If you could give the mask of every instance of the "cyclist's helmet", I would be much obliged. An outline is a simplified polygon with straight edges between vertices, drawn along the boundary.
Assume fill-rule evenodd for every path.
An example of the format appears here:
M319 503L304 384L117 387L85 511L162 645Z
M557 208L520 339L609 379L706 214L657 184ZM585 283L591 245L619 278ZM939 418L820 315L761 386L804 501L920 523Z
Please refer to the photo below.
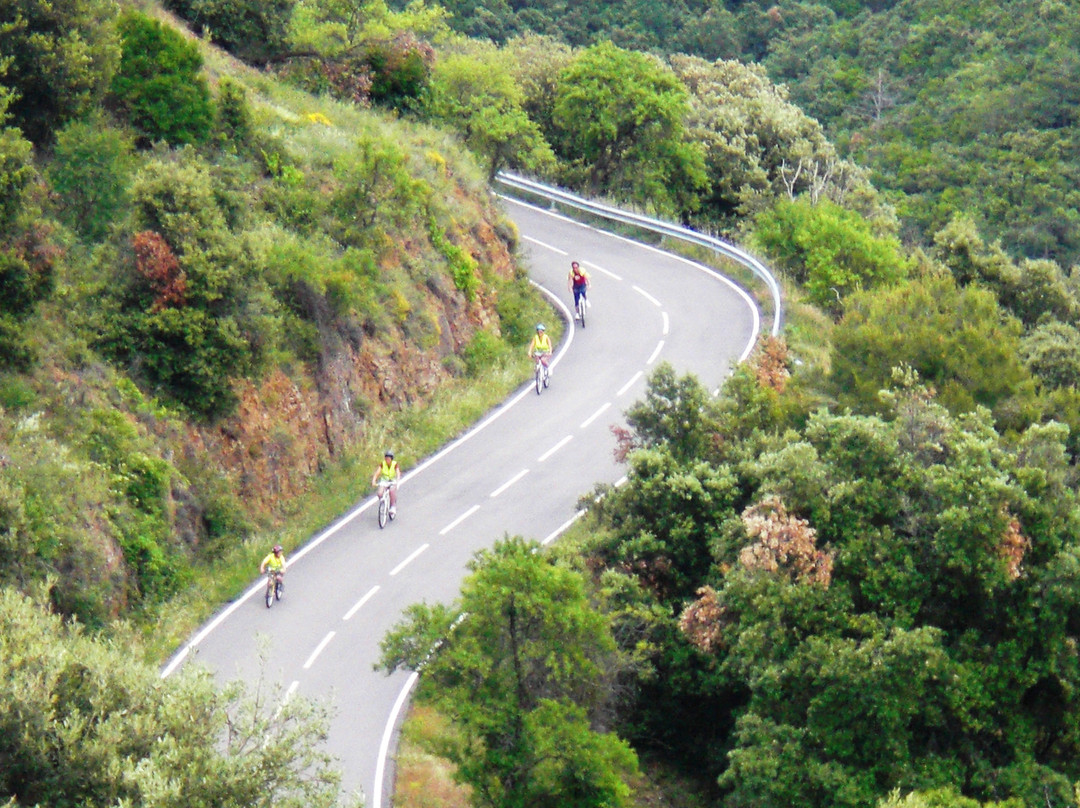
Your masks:
M394 453L393 451L388 449L384 453L384 457L387 457L393 459L394 457Z
M537 323L536 329L539 333L545 331L545 327L543 323L539 323L538 325Z
M280 545L275 545L273 548L273 552L276 554L280 554L282 551L282 546Z

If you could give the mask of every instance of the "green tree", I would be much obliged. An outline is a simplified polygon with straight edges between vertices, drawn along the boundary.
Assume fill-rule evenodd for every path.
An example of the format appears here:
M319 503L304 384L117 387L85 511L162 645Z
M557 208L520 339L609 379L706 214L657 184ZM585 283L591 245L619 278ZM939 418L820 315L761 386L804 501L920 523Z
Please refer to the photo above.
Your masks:
M208 136L213 119L213 108L207 81L201 73L202 58L197 45L184 39L178 31L137 11L126 11L119 20L122 50L119 68L112 80L111 90L127 114L133 126L152 142L161 139L175 145L201 142Z
M409 607L406 618L382 640L382 666L388 670L406 667L423 670L426 685L419 693L452 719L458 737L443 750L457 766L457 777L471 787L480 805L492 806L616 806L628 804L627 778L637 770L637 759L627 745L612 734L596 729L606 681L617 658L606 620L590 608L583 580L578 574L549 562L534 543L508 537L475 557L458 601L453 607L420 605Z
M234 0L182 0L189 10L188 21L209 31L213 41L245 61L259 64L263 64L287 50L289 29L296 0L258 0L252 2L238 2Z
M912 281L901 286L856 294L845 301L845 313L834 332L831 381L840 399L859 409L877 407L878 392L889 387L892 369L907 364L916 370L920 378L937 390L942 402L957 412L973 409L977 403L992 408L1014 396L1023 396L1030 387L1030 379L1019 360L1019 322L1004 318L991 292L976 287L958 288L950 278Z
M805 289L811 301L826 309L840 310L844 299L855 290L893 283L906 277L908 262L896 237L876 235L867 221L858 214L829 201L814 204L804 196L793 200L783 199L759 215L755 223L754 241L771 256Z
M729 225L739 218L753 215L775 200L801 194L847 206L874 217L881 217L880 201L858 167L839 158L819 124L788 100L786 89L771 82L763 68L732 60L710 63L695 57L677 55L670 58L672 68L689 92L690 108L686 126L690 137L703 148L711 191L703 198L702 217Z
M53 131L90 110L103 99L121 56L115 25L117 6L112 0L60 0L54 3L43 0L11 0L0 11L0 53L7 62L2 83L16 94L10 109L14 124L35 144L50 141Z
M219 694L207 672L185 672L162 683L157 670L139 663L129 644L93 640L8 587L0 591L0 755L6 762L0 770L0 796L14 805L242 806L271 803L284 806L336 806L340 776L330 768L330 758L318 745L329 722L325 709L296 698L278 704L272 691L249 695L236 685Z
M276 310L243 239L231 230L209 166L189 150L147 162L134 177L132 188L136 232L117 233L122 242L102 260L112 259L97 343L111 356L126 363L196 415L213 418L229 412L235 403L231 380L254 372L261 366L267 339L267 320Z
M1020 349L1025 364L1042 385L1052 389L1069 388L1080 388L1080 330L1067 323L1050 321L1036 327L1023 338Z
M92 241L102 240L113 225L122 219L128 200L128 185L134 165L132 157L133 145L130 135L109 125L104 116L96 115L84 120L73 122L58 132L51 162L48 168L48 176L59 197L59 217L86 239Z
M506 165L533 171L543 171L552 165L554 158L536 123L530 120L523 109L521 92L511 76L508 62L503 53L489 47L476 47L467 52L445 54L436 64L430 92L425 103L425 112L436 120L449 125L458 131L465 142L486 164L489 180Z
M707 186L701 147L687 139L684 124L689 107L687 92L672 71L652 56L621 49L607 41L579 52L560 74L553 112L555 131L550 139L559 156L568 163L570 173L592 194L605 193L653 204L662 211L686 211L694 208L698 192Z

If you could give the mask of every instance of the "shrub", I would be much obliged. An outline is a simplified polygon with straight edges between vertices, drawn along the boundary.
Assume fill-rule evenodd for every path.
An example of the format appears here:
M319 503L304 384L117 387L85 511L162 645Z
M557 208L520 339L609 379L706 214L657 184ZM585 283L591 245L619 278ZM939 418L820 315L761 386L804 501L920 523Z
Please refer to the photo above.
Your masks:
M476 333L463 350L462 354L467 374L472 377L478 377L486 370L493 366L506 352L507 348L495 335L488 331L481 330Z
M119 69L112 81L112 91L127 113L132 124L149 140L164 140L172 144L196 143L205 140L209 133L213 117L211 98L206 80L200 73L203 62L197 46L186 41L179 32L135 10L122 15L119 24L122 40L122 55Z
M231 79L225 78L220 81L217 103L217 136L222 145L237 151L243 150L251 141L253 124L251 112L244 87Z
M7 61L3 84L17 92L9 110L14 122L32 142L48 142L56 128L92 109L105 93L119 60L120 52L113 23L118 5L112 0L21 0L4 4L0 29L0 52Z
M121 213L127 201L127 186L132 164L131 157L133 146L130 137L108 124L103 116L98 115L82 121L73 122L58 133L52 161L49 167L49 178L59 200L59 217L87 240L98 241L105 237L110 226L121 218Z
M212 41L245 61L261 64L265 63L272 57L286 50L289 24L296 4L295 0L191 0L189 21L208 30Z
M815 304L832 309L838 308L841 299L852 292L903 278L909 269L897 238L877 236L864 218L829 201L814 204L801 197L794 200L783 200L757 218L754 235L756 242L801 284Z
M8 128L0 131L0 237L4 236L12 226L22 206L23 191L33 175L31 160L32 145L22 137L17 129Z

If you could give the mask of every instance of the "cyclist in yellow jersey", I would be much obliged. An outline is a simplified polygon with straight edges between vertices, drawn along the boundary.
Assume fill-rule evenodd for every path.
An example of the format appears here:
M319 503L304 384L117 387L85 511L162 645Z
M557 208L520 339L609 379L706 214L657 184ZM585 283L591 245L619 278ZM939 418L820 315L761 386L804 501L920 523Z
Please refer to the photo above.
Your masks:
M529 350L530 357L539 357L541 362L548 370L548 376L553 375L549 362L552 352L552 346L550 338L546 333L545 326L541 323L536 326L536 333L530 343Z
M265 574L269 571L275 572L283 576L286 570L287 565L286 560L283 554L281 545L275 545L270 553L264 558L260 564L260 574Z
M396 514L396 499L398 482L402 472L394 457L394 452L388 449L384 454L384 458L377 468L372 479L372 485L377 487L379 496L381 496L384 486L389 486L390 494L390 517L394 518Z

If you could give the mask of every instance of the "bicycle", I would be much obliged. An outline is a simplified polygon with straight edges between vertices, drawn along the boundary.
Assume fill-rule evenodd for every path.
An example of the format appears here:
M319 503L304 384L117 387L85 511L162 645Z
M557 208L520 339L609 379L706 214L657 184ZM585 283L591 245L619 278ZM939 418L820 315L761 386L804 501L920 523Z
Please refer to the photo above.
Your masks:
M384 528L387 522L394 519L394 515L391 510L390 497L391 483L382 482L379 485L377 496L379 501L377 514L379 527Z
M536 391L539 396L542 393L543 389L548 387L549 381L549 368L544 364L540 355L536 355L535 376L535 383Z
M584 330L586 323L586 316L585 316L587 305L586 291L582 289L575 306L576 313L582 327Z
M265 595L266 608L271 608L274 602L282 598L284 588L283 575L280 571L272 570L267 571L267 585Z

